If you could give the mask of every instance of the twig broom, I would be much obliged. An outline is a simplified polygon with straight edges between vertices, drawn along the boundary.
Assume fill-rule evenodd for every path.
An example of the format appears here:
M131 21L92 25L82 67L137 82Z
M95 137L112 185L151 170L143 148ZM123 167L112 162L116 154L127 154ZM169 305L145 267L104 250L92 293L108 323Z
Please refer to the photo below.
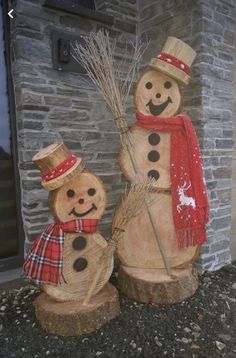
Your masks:
M119 133L122 145L128 154L134 171L138 177L137 165L132 154L132 138L128 130L128 126L125 117L125 108L131 87L135 77L137 65L141 58L143 50L142 46L137 43L133 46L133 51L130 62L127 66L125 74L121 66L115 59L116 40L112 40L114 44L111 44L109 36L107 32L100 31L96 33L91 33L89 37L85 38L85 45L76 44L73 49L74 51L73 57L84 67L88 75L107 104L111 111ZM146 197L144 201L148 215L161 255L167 274L172 277L170 265L162 243L158 235L157 229L155 225L155 221L148 205Z
M117 214L114 219L113 226L112 235L105 250L102 254L99 260L100 265L96 273L90 286L87 294L83 302L84 305L87 305L90 301L94 291L104 270L106 270L106 266L112 258L117 245L124 235L125 229L130 219L136 216L140 213L144 206L149 205L155 201L155 197L149 197L148 202L147 200L145 205L144 199L147 191L152 193L153 182L153 178L144 182L140 182L136 184L132 182L129 192L127 189L121 201L120 207Z

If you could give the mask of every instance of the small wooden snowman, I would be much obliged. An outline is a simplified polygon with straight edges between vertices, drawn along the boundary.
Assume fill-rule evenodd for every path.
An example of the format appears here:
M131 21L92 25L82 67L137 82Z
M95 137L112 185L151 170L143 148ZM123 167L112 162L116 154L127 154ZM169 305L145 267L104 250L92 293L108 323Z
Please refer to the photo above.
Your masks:
M130 129L133 144L131 161L126 150L121 150L119 160L121 169L126 179L130 181L137 175L144 178L150 177L156 179L152 190L156 193L148 194L156 197L148 212L144 210L129 222L123 238L119 243L117 252L122 264L119 275L119 283L122 291L130 297L139 301L161 303L172 303L180 301L192 295L197 287L197 279L191 264L198 254L200 245L205 241L205 224L207 220L208 212L207 194L203 177L198 142L189 117L187 115L177 114L181 103L180 85L188 85L190 67L196 55L195 51L185 43L178 39L169 36L161 54L151 60L149 67L141 76L136 86L135 101L137 122ZM150 214L154 221L157 235L163 249L162 254L150 222ZM170 267L172 275L167 275L163 258L163 253Z
M32 159L42 172L42 186L49 191L49 205L56 222L48 226L40 237L36 238L25 260L24 267L25 276L41 285L44 292L35 301L36 315L43 327L51 333L65 335L77 335L93 331L114 317L119 311L118 295L116 289L108 283L113 267L113 257L104 255L107 246L107 242L98 231L98 221L104 212L106 203L106 195L101 180L91 172L85 171L83 161L71 153L62 141L43 149ZM88 304L84 304L94 277L101 264L103 268L93 288L92 297ZM102 256L103 263L99 262Z

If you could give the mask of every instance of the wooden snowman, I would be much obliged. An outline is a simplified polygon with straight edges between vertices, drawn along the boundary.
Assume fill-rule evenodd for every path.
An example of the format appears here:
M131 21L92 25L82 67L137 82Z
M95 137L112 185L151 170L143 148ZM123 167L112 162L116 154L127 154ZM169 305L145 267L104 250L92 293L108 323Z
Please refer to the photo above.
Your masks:
M104 212L106 203L106 194L101 181L98 177L89 171L85 171L83 161L71 153L62 141L43 149L32 159L42 172L42 186L49 191L49 206L55 220L54 224L49 225L39 237L34 242L26 258L24 265L25 276L41 285L44 292L34 302L37 317L44 328L51 333L65 335L77 335L93 331L114 317L119 312L119 304L117 290L108 282L113 268L113 257L104 255L107 246L107 242L98 231L98 221ZM93 284L92 297L89 303L84 304L91 286ZM98 278L94 284L94 276L102 263L103 267ZM99 262L102 257L103 263Z
M121 263L119 275L119 284L123 292L130 297L138 301L160 303L172 303L180 301L194 294L197 287L197 278L192 266L193 260L198 256L199 245L205 241L205 225L208 214L208 206L207 195L203 177L198 142L189 117L178 113L181 102L180 85L188 85L190 67L196 55L195 51L185 43L173 37L168 37L162 52L157 58L152 59L148 68L141 76L136 86L135 101L137 122L130 129L133 145L131 153L132 161L126 150L121 150L119 160L121 169L126 179L130 181L137 175L144 178L154 178L153 193L146 194L153 197L153 203L148 210L144 210L130 221L127 227L123 238L120 242L117 250ZM163 256L164 255L171 270L171 275L167 273ZM155 222L155 233L150 222L150 217Z

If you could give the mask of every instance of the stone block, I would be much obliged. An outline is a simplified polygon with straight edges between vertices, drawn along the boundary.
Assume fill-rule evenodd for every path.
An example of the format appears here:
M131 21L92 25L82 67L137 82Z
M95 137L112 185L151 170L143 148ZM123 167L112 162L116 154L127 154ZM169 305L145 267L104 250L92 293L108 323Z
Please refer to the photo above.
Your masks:
M223 149L232 149L233 147L234 142L233 141L232 139L216 139L216 148Z
M64 15L60 16L60 23L67 31L69 28L70 32L72 30L75 32L75 30L77 30L76 33L79 35L85 33L87 33L94 30L95 28L94 22L90 20L87 18L83 18L79 16L75 16ZM79 29L79 34L78 32Z
M231 178L232 170L230 167L220 167L212 171L213 174L213 176L215 179L226 178Z
M223 251L225 252L217 253L216 259L217 257L217 261L216 263L223 265L227 264L225 263L230 263L231 261L231 257L229 249L227 250Z
M136 21L128 21L120 20L116 19L114 24L115 28L116 28L122 31L134 34L136 33Z
M21 99L20 104L24 105L27 104L34 104L32 105L42 104L42 96L31 92L25 91L24 90L21 96Z
M50 105L58 107L71 107L72 103L72 100L69 98L63 96L59 97L53 96L44 96L44 101L46 105Z
M212 220L212 224L211 224L213 229L218 230L226 228L230 226L231 217L229 216L224 216L226 217L216 218Z
M33 111L44 112L49 112L49 110L50 110L48 106L32 104L22 104L24 105L19 105L18 107L19 111L20 109L25 110Z
M29 121L25 120L23 123L23 124L22 128L36 131L40 131L44 129L43 123L42 122L34 121Z
M231 46L235 45L234 44L235 39L235 35L234 31L226 30L224 32L223 41L227 44Z
M227 204L231 202L231 189L227 189L225 190L218 190L217 193L217 197L219 200L221 204L222 205L223 205Z
M22 89L26 89L36 93L45 94L50 94L55 93L55 89L52 87L47 86L49 85L33 85L29 83L22 83L21 87Z
M73 120L71 121L76 121L78 117L78 111L74 110L67 110L57 109L58 108L51 110L48 116L49 120L55 120L65 122L65 120L68 121Z
M219 251L225 250L229 249L229 241L227 240L220 240L222 241L218 241L212 244L211 244L210 248L210 252L213 253L217 253Z
M14 45L15 53L16 58L18 58L35 63L47 63L47 64L51 62L51 50L44 41L41 41L33 39L29 40L30 39L18 37L16 40Z

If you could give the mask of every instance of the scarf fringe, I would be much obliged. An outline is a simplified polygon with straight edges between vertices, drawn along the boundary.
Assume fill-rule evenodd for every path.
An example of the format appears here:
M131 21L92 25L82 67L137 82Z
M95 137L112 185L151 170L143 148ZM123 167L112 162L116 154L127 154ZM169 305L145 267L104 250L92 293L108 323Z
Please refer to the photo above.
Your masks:
M24 279L30 282L32 282L37 285L46 284L54 286L58 286L62 284L61 276L65 283L67 283L63 276L64 275L50 274L46 275L44 278L39 280L35 277L35 278L23 273L23 275L22 275Z
M176 231L177 238L178 242L178 248L179 250L193 246L203 244L206 240L205 227L202 227L198 228L190 228L180 229Z

